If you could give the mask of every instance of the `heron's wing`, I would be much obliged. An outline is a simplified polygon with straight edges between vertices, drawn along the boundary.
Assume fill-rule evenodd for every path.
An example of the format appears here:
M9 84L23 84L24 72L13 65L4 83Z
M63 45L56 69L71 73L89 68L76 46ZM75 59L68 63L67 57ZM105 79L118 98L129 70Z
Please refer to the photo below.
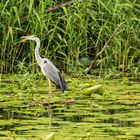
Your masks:
M41 68L44 75L58 86L60 87L62 91L66 90L67 88L65 80L64 80L60 74L60 72L59 71L51 61L47 59L45 59L43 63L43 67Z

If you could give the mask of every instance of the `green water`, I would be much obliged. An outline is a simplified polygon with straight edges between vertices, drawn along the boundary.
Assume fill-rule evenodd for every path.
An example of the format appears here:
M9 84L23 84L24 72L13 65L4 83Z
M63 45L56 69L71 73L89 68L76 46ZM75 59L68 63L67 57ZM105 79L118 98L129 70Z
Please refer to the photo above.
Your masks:
M48 83L44 80L40 80L40 82L32 88L27 86L22 89L17 85L19 84L16 80L15 82L13 77L2 76L0 84L0 139L3 140L47 140L49 135L51 137L50 140L100 140L104 139L108 140L119 139L131 139L133 140L140 139L140 81L135 79L131 79L125 78L113 80L96 80L96 82L94 78L75 78L68 80L69 90L64 93L62 93L56 89L54 85L52 87L52 97L49 105L47 100L48 88ZM84 93L84 89L88 84L90 85L102 84L102 89L98 92L94 93L90 96Z

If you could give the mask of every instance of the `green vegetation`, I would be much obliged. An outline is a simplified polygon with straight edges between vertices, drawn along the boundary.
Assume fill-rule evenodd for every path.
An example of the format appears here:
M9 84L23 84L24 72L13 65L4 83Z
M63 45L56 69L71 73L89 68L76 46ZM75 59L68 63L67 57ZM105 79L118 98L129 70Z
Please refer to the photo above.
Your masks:
M28 139L32 140L61 140L97 140L106 139L110 140L115 139L140 139L140 123L139 119L140 113L140 88L139 84L140 68L140 1L138 0L74 0L65 4L65 0L63 5L58 5L63 1L41 0L1 0L0 5L0 139L4 139L24 140ZM29 41L25 43L20 42L20 37L24 35L32 35L35 34L41 39L41 44L40 53L51 60L60 70L68 74L71 78L66 75L66 80L68 84L68 90L64 93L60 95L53 84L52 88L52 98L49 104L47 99L48 87L47 83L43 78L37 65L34 56L34 50L35 44ZM106 79L114 77L119 79L111 80ZM55 6L61 7L58 10Z
M100 140L105 139L109 140L116 139L132 139L132 140L140 138L140 123L139 119L140 113L139 106L140 108L140 89L139 82L124 78L116 80L103 80L95 81L88 79L75 79L71 82L69 82L69 87L71 90L61 94L53 88L52 100L50 105L48 105L47 100L47 93L48 87L46 81L39 81L37 88L29 92L30 86L28 86L28 89L19 89L16 85L19 83L13 82L13 78L2 74L2 81L0 91L0 139L5 140L9 139L10 140L49 140L62 140ZM82 87L85 91L85 84L94 85L96 84L99 83L103 85L102 92L98 93L94 92L92 96L88 95L81 90ZM74 88L73 84L78 86L75 87Z
M85 64L89 59L88 67L98 53L100 52L115 30L121 23L122 25L117 31L116 35L108 42L107 47L98 58L95 66L101 70L97 72L101 76L103 72L108 77L121 75L128 70L131 76L136 76L140 75L139 70L140 72L140 48L139 50L140 42L140 34L139 30L140 26L140 5L139 0L129 0L125 1L119 0L89 0L87 1L77 0L67 6L63 7L51 12L47 12L47 8L57 6L60 2L49 0L41 0L37 1L31 0L30 1L24 0L2 0L0 4L0 73L18 72L18 64L24 60L26 67L30 62L30 69L34 74L36 70L36 64L34 58L34 43L31 42L24 44L20 42L20 37L23 35L34 34L38 35L42 42L40 51L42 55L46 56L55 63L60 70L63 70L69 73L73 72L79 74L85 71L87 67ZM85 60L86 62L84 63L80 60Z

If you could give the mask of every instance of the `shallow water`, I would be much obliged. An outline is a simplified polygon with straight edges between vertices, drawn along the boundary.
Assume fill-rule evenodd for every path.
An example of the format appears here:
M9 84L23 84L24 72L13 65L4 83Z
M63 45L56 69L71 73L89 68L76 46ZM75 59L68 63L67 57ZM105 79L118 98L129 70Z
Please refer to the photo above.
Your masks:
M24 140L39 140L37 139L46 140L49 135L51 140L94 140L100 140L105 139L109 140L116 139L140 139L140 82L137 80L133 80L126 78L119 79L113 80L100 80L80 78L81 79L76 78L71 80L68 80L69 90L64 93L62 93L56 89L54 85L52 87L52 97L50 102L48 105L48 96L47 98L48 90L48 83L44 80L40 80L39 84L29 88L21 89L17 86L17 81L12 80L15 78L8 76L2 76L0 87L0 139L5 140L9 139ZM96 85L97 84L102 84L102 89L98 92L94 93L90 96L84 93L84 90L88 84L88 86Z

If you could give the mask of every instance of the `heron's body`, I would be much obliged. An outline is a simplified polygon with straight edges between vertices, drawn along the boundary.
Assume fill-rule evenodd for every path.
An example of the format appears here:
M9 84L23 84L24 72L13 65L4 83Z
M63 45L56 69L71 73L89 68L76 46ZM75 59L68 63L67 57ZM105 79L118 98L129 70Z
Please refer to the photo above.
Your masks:
M63 93L65 89L66 91L66 83L60 74L59 70L55 67L55 66L49 59L45 58L43 58L42 61L43 62L41 68L41 70L44 75L45 76L49 79L54 83L55 83L57 87L59 87L62 91Z
M36 43L35 53L35 57L37 62L40 67L43 74L45 76L54 83L56 84L56 86L60 88L63 93L67 88L66 82L65 81L60 74L59 70L55 67L55 66L49 59L45 58L41 58L39 52L40 45L40 41L39 38L38 38L35 36L23 36L22 39L29 40L34 40Z

